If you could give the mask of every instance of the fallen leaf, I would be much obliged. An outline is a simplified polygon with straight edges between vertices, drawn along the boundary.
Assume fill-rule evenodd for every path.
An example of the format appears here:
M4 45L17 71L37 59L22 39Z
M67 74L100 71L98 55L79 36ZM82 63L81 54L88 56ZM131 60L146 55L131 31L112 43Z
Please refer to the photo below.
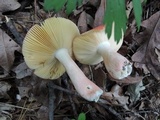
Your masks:
M88 26L93 27L94 20L92 16L89 14L87 14L87 25L90 25Z
M93 27L95 27L99 26L103 24L104 17L105 9L106 5L105 7L106 3L106 0L101 0L100 6L99 7L97 11L96 11L94 23Z
M143 72L145 75L150 74L150 72L147 67L146 64L141 64L142 66Z
M159 75L160 71L160 64L156 53L155 52L155 48L158 48L158 45L160 45L160 11L159 14L158 19L159 17L159 19L155 28L148 44L146 52L146 57L145 55L146 59L145 58L147 67L154 77L158 80L160 80L160 73Z
M20 51L20 48L17 43L14 42L5 32L0 29L0 66L6 70L8 72L13 64L15 58L14 53L16 51Z
M126 93L130 95L130 100L131 102L135 102L140 99L140 92L144 90L146 88L143 86L143 82L141 80L141 82L134 84L129 85Z
M25 62L24 62L20 64L15 68L13 70L16 74L16 78L19 79L21 79L28 76L31 76L33 72L33 70L29 69Z
M120 80L119 79L115 79L110 76L109 76L111 80L116 82L119 83L127 84L131 84L140 83L138 82L142 81L143 77L139 76L137 76L133 77L129 76Z
M96 85L97 85L105 90L106 88L106 75L104 71L103 72L102 68L97 68L99 69L92 69L93 73L93 77L95 81Z
M146 65L148 69L154 77L158 80L160 80L160 67L159 60L157 56L157 53L155 52L155 48L158 48L160 43L160 25L160 12L157 12L149 18L149 19L142 22L142 27L146 28L145 29L145 30L137 34L135 33L134 39L138 42L136 43L142 44L140 48L137 51L132 57L132 61L133 61L139 64L137 67L142 68L142 65L140 64L146 64Z
M81 33L88 31L87 30L87 16L85 11L83 11L80 15L79 19L78 20L78 27Z
M0 4L1 2L0 7L0 13L7 12L8 11L12 11L18 9L21 5L15 0L0 0Z
M104 92L103 94L103 98L107 100L113 104L115 105L119 105L125 107L123 108L128 109L127 105L128 103L128 97L123 95L122 91L123 91L121 86L120 88L120 86L116 84L117 85L113 86L110 92Z
M31 87L18 87L20 96L22 97L20 98L27 97L29 98L29 90L31 90Z

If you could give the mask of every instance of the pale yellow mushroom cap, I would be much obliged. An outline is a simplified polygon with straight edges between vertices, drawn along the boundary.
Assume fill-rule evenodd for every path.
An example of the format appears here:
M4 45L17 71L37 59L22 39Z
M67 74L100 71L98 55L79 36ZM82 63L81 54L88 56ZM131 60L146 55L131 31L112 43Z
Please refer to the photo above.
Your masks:
M54 57L54 54L58 49L65 48L67 49L71 57L72 55L72 42L75 37L75 36L79 35L79 31L76 25L71 21L67 19L63 18L53 18L55 17L47 19L40 25L34 25L28 32L24 40L22 48L22 53L23 53L26 64L32 69L34 69L34 73L38 76L42 78L49 79L56 79L60 77L65 71L65 69L63 65Z
M123 37L118 44L115 42L114 35L114 29L112 29L112 33L110 39L108 39L107 34L105 32L105 26L100 26L96 28L86 32L76 37L73 42L73 48L74 54L77 60L82 63L84 64L88 64L93 65L98 63L102 61L103 59L101 55L97 53L98 46L102 43L108 41L110 45L110 48L114 50L114 51L118 51L118 50L121 46L123 41Z

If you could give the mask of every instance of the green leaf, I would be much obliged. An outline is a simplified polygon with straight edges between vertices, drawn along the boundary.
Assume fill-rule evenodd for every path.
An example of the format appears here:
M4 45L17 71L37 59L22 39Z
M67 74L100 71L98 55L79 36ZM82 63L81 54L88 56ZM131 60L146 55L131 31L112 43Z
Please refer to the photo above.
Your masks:
M66 12L68 15L75 9L76 9L77 4L79 6L82 4L83 0L44 0L44 10L49 11L50 10L54 10L56 12L60 11L64 6L65 8L65 3L66 5Z
M76 7L76 5L77 1L75 0L68 0L66 7L66 13L69 15Z
M63 8L66 2L66 0L45 0L44 3L44 9L48 11L49 10L55 10L57 12Z
M108 36L108 38L110 38L112 33L111 34L112 30L112 28L113 22L115 24L114 29L114 33L115 41L118 43L121 38L122 38L123 34L124 32L125 34L126 28L127 18L126 14L125 5L125 0L107 0L106 5L106 9L105 13L104 22L106 26L106 30L105 30Z
M133 4L133 9L135 17L136 23L138 27L138 31L140 29L141 19L142 14L142 10L141 1L139 0L132 0Z
M78 6L82 5L83 0L79 0L77 1L78 5Z
M53 5L52 1L54 0L45 0L44 3L44 8L46 11L51 10L53 9Z
M78 120L86 120L86 114L84 113L80 113L78 117Z

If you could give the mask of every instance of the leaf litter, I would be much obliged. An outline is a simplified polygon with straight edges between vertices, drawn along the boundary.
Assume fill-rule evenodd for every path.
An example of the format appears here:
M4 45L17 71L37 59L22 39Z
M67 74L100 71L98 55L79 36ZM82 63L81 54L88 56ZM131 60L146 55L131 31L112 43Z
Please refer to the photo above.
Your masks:
M132 21L132 26L127 28L129 32L125 35L124 42L121 49L117 51L132 60L134 68L133 73L128 77L121 81L114 79L110 76L104 68L103 62L94 66L90 66L78 64L86 75L105 91L103 95L98 103L94 103L86 101L77 95L70 81L69 80L67 88L64 78L68 80L68 77L63 77L57 80L53 81L54 85L53 87L55 95L54 106L54 116L55 120L70 119L76 118L84 112L87 119L107 120L120 119L122 118L127 120L140 119L147 119L151 118L157 120L160 115L159 111L160 101L160 84L159 80L160 76L160 62L160 35L160 12L159 11L152 13L149 17L142 21L140 30L138 33L134 22ZM32 74L32 71L26 65L21 54L21 49L18 44L13 41L16 39L4 24L1 24L0 35L0 72L4 74L0 79L0 102L5 103L5 104L0 104L0 119L4 120L9 119L21 119L26 120L30 119L35 120L45 120L49 119L49 108L48 104L49 98L48 86L49 82L48 80L44 80ZM36 23L39 23L49 17L54 16L67 17L76 23L82 33L102 24L105 10L105 0L98 1L96 0L84 0L83 5L76 9L72 15L72 13L68 16L66 15L64 10L57 13L44 11L40 1L38 1L28 5L24 0L21 4L15 0L10 0L7 4L7 2L0 5L0 13L4 14L0 18L1 22L6 11L10 13L6 15L12 19L19 33L25 35L29 28ZM127 13L130 19L133 14L133 8L131 4L128 4L129 6ZM12 93L15 97L19 93L21 99L18 101L10 96ZM9 8L4 8L8 4L12 4ZM148 2L148 6L153 5L153 2ZM133 49L130 55L130 49L134 46L134 52ZM15 105L15 107L7 106L6 104ZM18 93L16 91L11 89L18 89ZM159 8L155 4L155 9ZM21 5L23 9L18 9ZM127 3L131 3L128 0ZM17 12L11 12L15 10Z

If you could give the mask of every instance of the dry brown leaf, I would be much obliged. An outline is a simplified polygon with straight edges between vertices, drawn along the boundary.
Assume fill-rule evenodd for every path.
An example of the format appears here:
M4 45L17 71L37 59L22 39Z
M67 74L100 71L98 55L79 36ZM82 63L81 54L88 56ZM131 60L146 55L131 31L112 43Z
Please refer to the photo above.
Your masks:
M104 92L103 94L103 98L107 100L113 104L122 106L126 109L129 109L127 107L128 101L128 97L123 95L122 90L122 88L118 85L114 85L116 86L113 86L110 92Z
M16 74L16 78L19 79L29 76L31 76L33 72L33 70L29 69L25 62L24 62L20 64L15 68L13 70Z
M93 77L95 81L95 82L97 85L105 90L106 86L106 75L104 71L103 72L102 68L97 68L99 69L92 69L93 73Z
M87 25L90 25L88 26L93 27L94 20L92 16L90 14L86 14L87 16Z
M16 1L18 0L0 0L0 13L7 12L8 11L12 11L18 9L21 5Z
M96 27L103 24L104 15L105 11L106 0L101 0L100 6L99 7L95 15L94 26L92 27Z
M128 86L127 93L128 94L130 95L130 100L132 103L135 102L140 99L140 92L146 89L145 88L143 85L143 83L141 80L141 82L133 84Z
M88 30L88 26L93 27L93 24L94 20L92 16L88 14L84 11L80 14L80 16L78 20L78 27L80 31L80 33L83 33L87 31Z
M158 57L155 51L155 49L159 47L160 41L160 23L160 12L157 12L149 18L149 19L142 22L142 26L146 29L142 32L141 32L136 35L135 36L135 40L137 40L137 42L143 44L132 57L132 60L135 62L139 63L138 67L141 68L142 68L142 65L140 64L146 64L146 65L148 69L154 77L158 80L160 80L160 65Z
M78 20L78 27L81 33L88 31L87 30L87 16L85 11L83 11L80 15L79 19Z
M20 48L17 43L14 42L5 32L0 29L0 66L6 70L7 71L9 71L11 67L13 64L15 58L14 53L16 51L20 51Z
M133 77L129 76L120 80L119 79L115 79L110 76L110 78L113 82L114 81L118 83L127 84L131 84L140 83L138 82L142 81L143 77L139 76L137 76Z

